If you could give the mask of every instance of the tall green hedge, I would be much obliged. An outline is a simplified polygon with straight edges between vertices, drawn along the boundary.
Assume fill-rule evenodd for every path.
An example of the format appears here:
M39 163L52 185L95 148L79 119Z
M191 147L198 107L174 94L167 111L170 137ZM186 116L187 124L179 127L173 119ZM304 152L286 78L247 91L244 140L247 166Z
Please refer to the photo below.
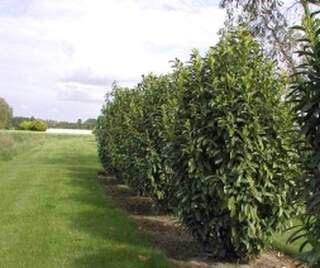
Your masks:
M100 157L106 169L117 175L121 179L127 182L136 191L141 194L145 194L150 188L143 182L146 178L146 168L143 160L146 154L146 139L143 132L143 123L142 98L141 91L137 88L132 89L124 88L114 84L112 92L107 97L106 103L102 110L102 115L99 119L97 130L97 136L99 152ZM139 183L136 182L139 177Z
M145 77L142 82L138 86L143 94L142 98L143 100L143 128L145 136L147 142L146 147L147 151L144 160L148 169L146 170L147 180L151 187L148 195L154 199L158 207L163 210L169 210L172 206L173 198L172 185L174 172L173 168L174 156L172 153L172 146L175 139L175 132L174 127L177 104L177 99L172 84L172 76L156 76L151 74ZM141 180L137 177L137 184Z
M169 199L172 197L170 183L174 173L171 165L170 156L171 151L170 146L174 138L174 120L176 105L176 99L172 90L169 76L156 76L151 74L143 78L142 82L132 89L122 88L115 84L111 93L108 97L106 104L102 110L103 115L99 117L97 130L98 150L100 158L105 168L115 174L121 179L127 182L139 194L152 196L159 208L164 210L168 210L170 206Z
M246 29L238 28L222 37L217 46L209 50L203 58L197 51L193 52L189 62L183 63L177 60L172 73L162 76L148 75L135 87L131 89L114 86L112 93L107 99L98 122L97 137L100 158L106 168L133 187L140 194L151 196L160 208L173 211L210 253L219 258L247 259L256 255L262 250L272 233L282 227L284 221L294 214L291 191L299 174L299 159L297 151L293 145L296 135L291 114L285 103L281 99L286 82L273 65L263 54L260 46Z

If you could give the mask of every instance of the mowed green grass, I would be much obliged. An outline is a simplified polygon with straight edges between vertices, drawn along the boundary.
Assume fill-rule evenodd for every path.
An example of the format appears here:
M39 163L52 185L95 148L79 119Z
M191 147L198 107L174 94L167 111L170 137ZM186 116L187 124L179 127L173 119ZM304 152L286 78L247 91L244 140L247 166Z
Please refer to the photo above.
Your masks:
M29 149L23 142L15 144L18 152L11 160L0 160L0 267L10 268L25 267L35 268L40 267L91 267L95 268L102 267L114 268L130 267L134 268L141 267L160 268L169 266L163 253L152 246L138 229L136 225L129 220L127 214L116 207L111 199L107 197L102 186L97 183L96 178L97 171L101 169L97 158L95 141L93 136L66 136L26 133L17 133L13 135L39 135L31 137ZM145 259L141 255L149 258Z
M308 243L301 252L300 249L301 245L305 242L305 238L301 238L296 240L292 243L287 243L288 239L290 238L292 234L298 230L299 230L299 227L294 229L290 228L282 233L277 233L273 236L271 244L272 244L272 247L280 251L298 259L305 260L306 262L305 253L311 250L311 247ZM292 221L291 225L294 226L299 226L303 223L302 222L301 220L296 219Z

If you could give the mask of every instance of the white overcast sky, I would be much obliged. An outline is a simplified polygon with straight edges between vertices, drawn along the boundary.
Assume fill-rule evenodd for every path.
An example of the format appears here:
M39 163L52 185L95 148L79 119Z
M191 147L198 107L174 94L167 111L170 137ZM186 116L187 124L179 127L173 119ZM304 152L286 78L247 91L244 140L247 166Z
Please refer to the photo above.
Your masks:
M105 93L109 91L114 79L123 85L132 85L140 79L141 75L150 72L165 73L170 70L170 61L176 57L187 61L192 48L197 48L203 51L217 42L217 31L223 26L225 11L218 7L218 0L26 0L0 0L0 96L5 98L13 108L15 116L34 116L38 118L74 121L79 118L85 119L97 116L103 103Z

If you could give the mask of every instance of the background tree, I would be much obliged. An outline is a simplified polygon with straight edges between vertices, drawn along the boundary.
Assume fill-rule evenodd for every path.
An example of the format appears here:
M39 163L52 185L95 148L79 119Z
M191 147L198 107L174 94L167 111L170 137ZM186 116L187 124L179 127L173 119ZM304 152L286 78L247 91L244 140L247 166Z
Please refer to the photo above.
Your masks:
M247 24L252 32L260 41L260 42L268 56L278 61L279 64L287 68L290 72L294 72L297 58L293 56L297 44L296 37L297 33L293 31L291 27L295 24L297 19L300 19L301 10L300 5L296 5L301 1L293 1L290 6L285 6L283 1L275 0L222 0L220 3L221 7L226 8L227 12L227 17L226 26L228 28L236 24L243 23ZM290 18L290 12L294 13L294 17Z
M12 109L6 101L5 99L1 98L0 99L0 129L9 128L10 128L11 124L12 117L13 113Z
M90 119L85 120L82 125L82 128L87 129L93 129L95 128L97 123L97 119L93 118L88 118Z
M77 122L77 127L80 128L81 128L82 123L82 119L78 119Z

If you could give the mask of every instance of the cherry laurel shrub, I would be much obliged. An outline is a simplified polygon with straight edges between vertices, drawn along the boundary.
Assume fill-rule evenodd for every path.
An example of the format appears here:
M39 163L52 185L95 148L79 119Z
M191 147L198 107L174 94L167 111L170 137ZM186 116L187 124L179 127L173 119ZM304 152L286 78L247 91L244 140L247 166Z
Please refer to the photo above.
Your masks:
M107 146L108 146L108 141L106 135L107 132L105 119L104 112L105 114L105 110L103 107L102 112L103 114L98 117L97 120L97 126L95 132L96 139L97 141L97 149L99 158L105 170L107 170L112 173L113 173L111 162L111 158L109 154Z
M170 206L169 200L172 196L171 179L174 173L171 164L172 163L170 146L174 138L174 120L176 106L176 99L172 89L169 76L156 76L152 74L143 77L142 82L138 84L136 88L128 89L114 85L113 91L102 111L103 115L99 117L97 130L98 150L100 158L106 169L115 174L120 178L127 182L138 194L151 196L154 199L155 203L160 210L168 210Z
M144 77L142 81L138 86L142 93L143 105L142 107L144 120L143 125L144 136L147 142L146 147L147 151L144 159L146 170L147 180L150 187L148 195L153 198L157 207L163 211L171 209L173 200L173 177L174 173L172 164L174 160L171 147L175 138L174 126L177 104L177 100L174 89L172 86L172 77L168 75L161 76L157 76L150 74ZM137 181L139 184L139 177Z
M160 76L151 74L143 78L142 82L132 89L124 88L114 85L112 93L107 99L99 119L96 133L100 158L106 169L125 181L139 194L151 196L159 207L173 211L200 242L216 257L241 259L245 260L258 254L264 247L272 233L282 227L284 222L294 213L294 206L291 202L291 190L299 173L298 153L292 144L296 134L289 109L281 99L285 85L285 80L276 70L272 62L266 59L259 45L247 30L239 28L224 35L217 46L209 50L205 57L201 57L198 52L194 51L189 62L184 64L177 60L171 74Z
M106 103L102 110L102 114L98 121L96 135L98 143L98 150L101 161L108 172L115 174L120 179L126 181L137 192L144 195L146 190L144 186L143 179L147 176L142 173L145 169L140 158L144 157L146 153L145 139L141 137L142 117L141 93L136 89L123 88L114 83L112 93L106 97ZM135 185L135 178L140 177L140 184Z
M284 79L276 72L274 64L264 56L260 46L246 29L238 29L225 35L216 47L210 49L203 59L195 50L188 64L184 67L177 82L180 86L181 99L177 117L176 176L177 211L182 220L198 240L202 241L208 251L216 257L246 259L256 255L263 249L269 237L292 215L293 207L290 201L290 188L295 186L295 179L299 174L299 158L292 145L295 138L293 123L288 107L280 100L285 86Z

